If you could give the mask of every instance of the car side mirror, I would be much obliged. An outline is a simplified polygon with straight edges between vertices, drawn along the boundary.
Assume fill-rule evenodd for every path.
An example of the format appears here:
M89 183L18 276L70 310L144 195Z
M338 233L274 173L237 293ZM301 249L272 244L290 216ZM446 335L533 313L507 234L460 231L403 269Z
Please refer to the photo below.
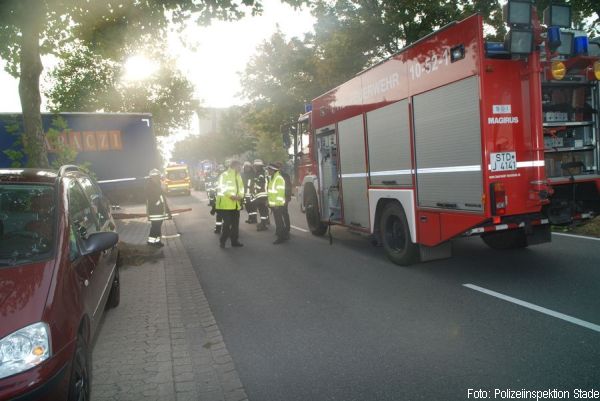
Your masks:
M83 242L84 248L82 252L84 256L92 254L109 249L113 247L118 243L119 237L117 233L113 232L99 232L90 234Z

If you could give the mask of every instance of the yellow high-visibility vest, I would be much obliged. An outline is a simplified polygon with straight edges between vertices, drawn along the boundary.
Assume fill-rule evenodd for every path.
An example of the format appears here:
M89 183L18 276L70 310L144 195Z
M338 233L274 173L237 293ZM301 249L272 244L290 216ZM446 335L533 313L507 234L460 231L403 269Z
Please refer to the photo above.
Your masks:
M236 195L241 199L244 197L244 185L240 174L231 168L220 175L217 188L216 207L217 210L241 210L241 200L236 201L230 198Z
M276 171L268 185L268 196L269 206L272 207L285 206L285 179L281 175L279 171Z

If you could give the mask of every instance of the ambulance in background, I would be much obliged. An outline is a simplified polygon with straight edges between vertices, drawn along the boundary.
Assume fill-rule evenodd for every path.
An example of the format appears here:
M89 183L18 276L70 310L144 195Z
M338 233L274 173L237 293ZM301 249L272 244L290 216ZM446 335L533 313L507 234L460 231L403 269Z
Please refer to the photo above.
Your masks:
M176 164L172 163L165 168L164 187L167 194L176 193L182 193L189 196L191 193L192 185L189 170L187 164Z

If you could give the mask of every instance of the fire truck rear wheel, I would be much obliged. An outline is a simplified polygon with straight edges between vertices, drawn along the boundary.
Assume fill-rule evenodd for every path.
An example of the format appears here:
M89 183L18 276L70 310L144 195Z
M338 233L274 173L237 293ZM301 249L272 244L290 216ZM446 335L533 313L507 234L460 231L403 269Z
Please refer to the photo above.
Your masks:
M404 210L400 204L395 202L386 205L381 216L380 225L380 238L388 258L393 262L400 265L409 265L418 262L419 253L418 246L411 241L410 231Z
M317 197L315 189L312 187L307 185L304 192L304 198L307 224L312 234L316 236L321 236L325 234L327 230L327 225L322 222L319 210Z
M525 233L520 229L517 230L503 231L489 233L481 236L482 239L486 245L493 249L500 250L516 249L521 248L527 247L527 239Z

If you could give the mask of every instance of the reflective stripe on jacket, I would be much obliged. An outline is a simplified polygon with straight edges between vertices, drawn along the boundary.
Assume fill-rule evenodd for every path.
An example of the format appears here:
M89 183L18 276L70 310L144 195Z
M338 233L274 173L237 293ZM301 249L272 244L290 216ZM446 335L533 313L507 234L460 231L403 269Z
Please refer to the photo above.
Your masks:
M241 210L241 200L244 196L244 185L241 177L239 173L232 169L229 169L220 175L218 182L216 205L216 210ZM237 201L231 199L231 197L236 195L241 199Z
M272 177L269 183L268 188L268 199L270 207L277 207L285 205L285 187L286 187L284 178L283 178L278 170Z
M253 199L268 198L268 185L269 181L268 179L268 175L261 171L256 176L253 183L254 187L254 195Z

